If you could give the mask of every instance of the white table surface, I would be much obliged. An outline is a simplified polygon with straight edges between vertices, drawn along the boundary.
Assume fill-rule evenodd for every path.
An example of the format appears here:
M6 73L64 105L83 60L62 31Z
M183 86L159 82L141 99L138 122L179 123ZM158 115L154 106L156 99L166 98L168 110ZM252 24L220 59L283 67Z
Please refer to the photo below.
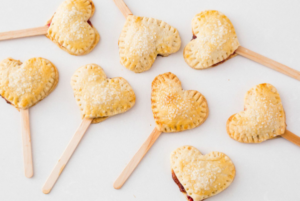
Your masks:
M300 82L239 56L238 56L215 68L199 71L190 68L185 62L182 55L183 49L192 37L191 20L198 13L207 9L216 9L226 14L234 25L240 42L243 46L274 59L295 69L300 70L300 25L300 0L253 0L249 1L233 0L151 0L146 1L126 0L128 6L134 14L161 19L178 29L182 40L182 47L177 53L165 58L158 58L150 70L141 74L136 74L128 70L120 64L117 44L125 19L112 0L95 0L96 12L91 21L101 34L101 41L91 53L85 56L72 56L61 50L44 36L0 42L0 60L10 57L24 61L30 58L40 56L48 59L56 65L60 74L60 80L56 89L47 98L30 109L34 164L34 177L30 179L24 177L21 141L20 114L15 108L0 100L0 120L1 124L0 145L0 201L120 201L167 201L181 201L185 199L171 178L169 157L171 152L181 145L193 145L205 154L214 151L224 152L233 160L237 172L235 180L227 190L208 200L213 201L229 200L234 201L283 201L300 201L300 148L281 138L267 141L261 144L242 144L230 139L226 132L225 125L229 116L242 110L244 94L253 86L265 82L273 84L279 90L286 113L288 129L300 136ZM96 63L103 67L109 77L121 76L128 80L136 94L136 105L129 111L92 126L90 128L50 194L46 196L41 192L41 188L81 121L78 107L75 102L70 84L70 78L77 68L89 63ZM200 91L207 98L210 111L209 117L203 125L192 130L173 134L163 134L154 145L128 181L121 190L114 190L112 184L125 166L154 128L154 123L150 103L151 83L155 76L170 71L177 75L181 81L184 89L192 89ZM34 27L44 25L63 0L2 0L0 10L0 32Z

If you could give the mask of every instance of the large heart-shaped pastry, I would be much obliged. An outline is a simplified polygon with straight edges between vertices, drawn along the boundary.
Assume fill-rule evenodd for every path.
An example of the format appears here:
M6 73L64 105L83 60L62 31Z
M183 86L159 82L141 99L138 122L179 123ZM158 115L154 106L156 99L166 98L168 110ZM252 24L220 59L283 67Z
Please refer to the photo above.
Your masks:
M197 91L193 90L184 91L181 86L181 83L177 76L169 72L161 75L157 76L152 83L152 95L151 99L152 105L152 110L154 117L157 129L163 132L177 132L186 130L194 128L200 125L205 121L207 117L209 112L206 99L202 94Z
M52 18L48 23L49 27L48 32L46 36L58 45L62 49L73 55L83 55L89 53L95 47L99 40L100 36L97 31L92 25L89 20L94 13L95 7L92 0L65 0L59 7L57 11Z
M18 109L26 109L34 105L43 99L54 90L58 82L58 72L55 66L49 61L43 58L32 58L28 60L23 63L18 60L15 60L11 58L8 58L0 62L0 94L6 101L14 106Z
M244 100L245 104L244 111L231 116L227 122L227 131L230 137L240 142L247 143L259 143L272 138L276 137L285 133L286 125L285 120L286 122L285 113L281 101L281 99L275 87L270 84L261 84L254 87L248 91L246 95Z
M186 195L189 201L201 201L205 199L215 195L221 192L227 188L231 184L234 179L235 175L235 169L234 165L228 156L223 153L219 152L212 152L206 155L202 155L200 151L195 148L191 146L184 146L175 150L171 155L171 161L172 175L173 179L179 187L181 191Z
M234 28L230 20L223 14L217 11L213 10L205 11L198 14L193 18L192 22L193 40L188 43L184 50L184 58L187 64L193 68L198 69L203 69L215 66L220 63L221 63L234 56L235 56L235 52L240 45L238 41L236 33Z
M119 52L122 65L131 70L137 73L143 72L150 69L155 60L158 55L163 56L167 56L178 51L181 44L181 40L177 30L163 21L152 18L133 16L135 15L128 15L126 22L119 39Z
M81 67L76 71L72 77L71 83L77 103L81 109L82 118L93 118L93 123L98 123L104 120L108 117L121 113L125 112L131 108L135 103L135 94L133 90L129 84L125 79L121 77L110 79L106 77L105 73L101 67L95 64L90 64L85 66Z

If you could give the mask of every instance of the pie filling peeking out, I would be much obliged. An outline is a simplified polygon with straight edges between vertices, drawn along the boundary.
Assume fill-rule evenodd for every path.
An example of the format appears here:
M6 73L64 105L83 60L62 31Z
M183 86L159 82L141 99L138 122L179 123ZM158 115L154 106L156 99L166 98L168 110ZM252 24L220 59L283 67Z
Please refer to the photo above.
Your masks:
M125 112L131 108L135 103L135 94L133 90L129 84L124 78L120 77L109 79L106 77L105 73L101 67L95 64L89 64L79 68L72 77L71 84L74 91L74 95L77 103L81 110L82 118L91 118L93 119L92 123L98 123L103 121L109 117L118 114Z
M56 68L50 61L43 58L38 57L36 58L32 58L28 60L23 63L21 61L8 58L0 62L0 94L6 101L8 103L12 105L18 109L27 109L31 107L37 103L42 100L52 92L56 88L59 78L58 72Z
M286 127L286 122L285 112L283 108L280 96L275 87L270 84L263 83L256 86L249 90L245 96L244 103L244 111L233 115L228 119L227 124L227 132L231 138L240 142L247 143L259 143L264 141L270 139L277 137L285 133Z
M139 73L149 70L153 64L157 56L167 56L178 51L181 45L181 40L178 31L173 27L163 21L152 18L133 16L135 15L129 15L126 20L126 22L121 33L118 43L119 47L120 60L121 64L130 70Z
M223 153L219 152L212 152L206 155L202 155L200 151L195 148L191 146L184 146L175 150L171 155L171 159L172 177L174 181L178 186L181 192L185 194L188 200L189 201L201 201L205 199L215 195L221 192L227 188L231 184L234 179L235 175L235 169L234 165L228 156Z
M202 94L197 91L193 90L188 90L186 91L182 89L181 83L177 76L169 72L169 73L162 74L156 77L152 83L152 94L151 96L152 110L157 129L163 132L177 132L186 130L194 128L202 124L206 120L209 113L207 102L205 98Z
M193 39L188 44L185 48L183 53L186 63L193 68L198 69L204 69L215 66L237 55L235 52L240 45L234 28L231 22L225 15L218 11L212 10L207 10L209 11L204 11L198 14L193 18L192 23Z
M59 7L55 14L53 16L47 23L49 27L48 32L46 36L59 46L62 49L73 55L83 55L88 53L93 50L93 49L99 41L100 35L92 24L89 19L94 15L95 7L92 0L65 0Z

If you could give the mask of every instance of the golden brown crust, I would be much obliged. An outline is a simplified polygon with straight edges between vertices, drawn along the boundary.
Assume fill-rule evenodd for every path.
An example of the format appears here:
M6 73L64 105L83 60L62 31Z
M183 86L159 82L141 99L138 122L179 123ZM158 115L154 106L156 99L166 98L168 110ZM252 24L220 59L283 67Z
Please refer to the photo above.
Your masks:
M166 73L156 77L152 83L152 97L151 95L152 110L156 125L157 129L163 132L177 132L186 130L194 128L202 124L208 117L209 111L205 97L199 92L194 90L190 90L186 91L182 90L181 83L177 76L171 73Z
M50 94L56 87L59 79L57 68L49 60L42 58L38 57L27 60L23 63L18 60L15 60L11 58L8 58L0 62L0 95L18 109L26 109L33 106Z
M134 92L129 84L125 79L120 77L109 79L106 77L105 73L101 67L95 64L89 64L79 68L72 77L71 84L74 91L75 99L81 110L82 118L93 118L93 123L98 123L102 121L111 116L125 112L131 108L135 103L135 96Z
M230 137L240 142L247 143L259 143L264 141L270 139L277 137L285 133L286 125L285 121L286 121L285 113L282 105L280 97L275 87L270 84L261 84L254 87L248 91L245 97L245 110L239 113L232 115L228 120L226 126L226 130Z
M234 179L235 175L235 169L234 165L228 156L223 153L219 152L212 152L206 155L202 155L201 152L194 147L190 146L184 146L175 150L171 155L171 167L180 183L184 188L186 195L190 196L195 201L200 201L215 195L221 192L227 188L231 184Z
M46 36L55 43L62 49L73 55L83 55L88 53L94 49L100 39L100 35L96 29L87 22L94 15L95 7L92 0L65 0L60 6L57 11L48 23L50 26L48 30L48 34Z
M239 43L236 35L235 30L230 20L223 14L218 11L214 10L208 10L200 13L195 16L192 21L192 30L196 38L188 43L183 52L184 58L187 64L193 68L198 69L204 69L212 67L221 62L227 60L235 55L234 53L239 46Z
M158 55L167 56L178 51L180 47L181 43L180 37L178 31L173 27L169 25L163 21L152 18L133 16L135 15L129 15L127 19L119 39L119 51L121 64L127 68L137 73L143 72L150 69L155 60Z

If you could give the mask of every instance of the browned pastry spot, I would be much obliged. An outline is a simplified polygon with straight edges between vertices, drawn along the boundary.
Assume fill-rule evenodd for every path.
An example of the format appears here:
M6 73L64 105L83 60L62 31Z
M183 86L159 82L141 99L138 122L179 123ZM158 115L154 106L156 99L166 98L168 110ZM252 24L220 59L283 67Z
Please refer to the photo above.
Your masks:
M187 194L182 184L181 184L173 170L172 171L172 178L173 180L177 185L182 193L186 194L188 201L193 201L193 198L188 195Z

